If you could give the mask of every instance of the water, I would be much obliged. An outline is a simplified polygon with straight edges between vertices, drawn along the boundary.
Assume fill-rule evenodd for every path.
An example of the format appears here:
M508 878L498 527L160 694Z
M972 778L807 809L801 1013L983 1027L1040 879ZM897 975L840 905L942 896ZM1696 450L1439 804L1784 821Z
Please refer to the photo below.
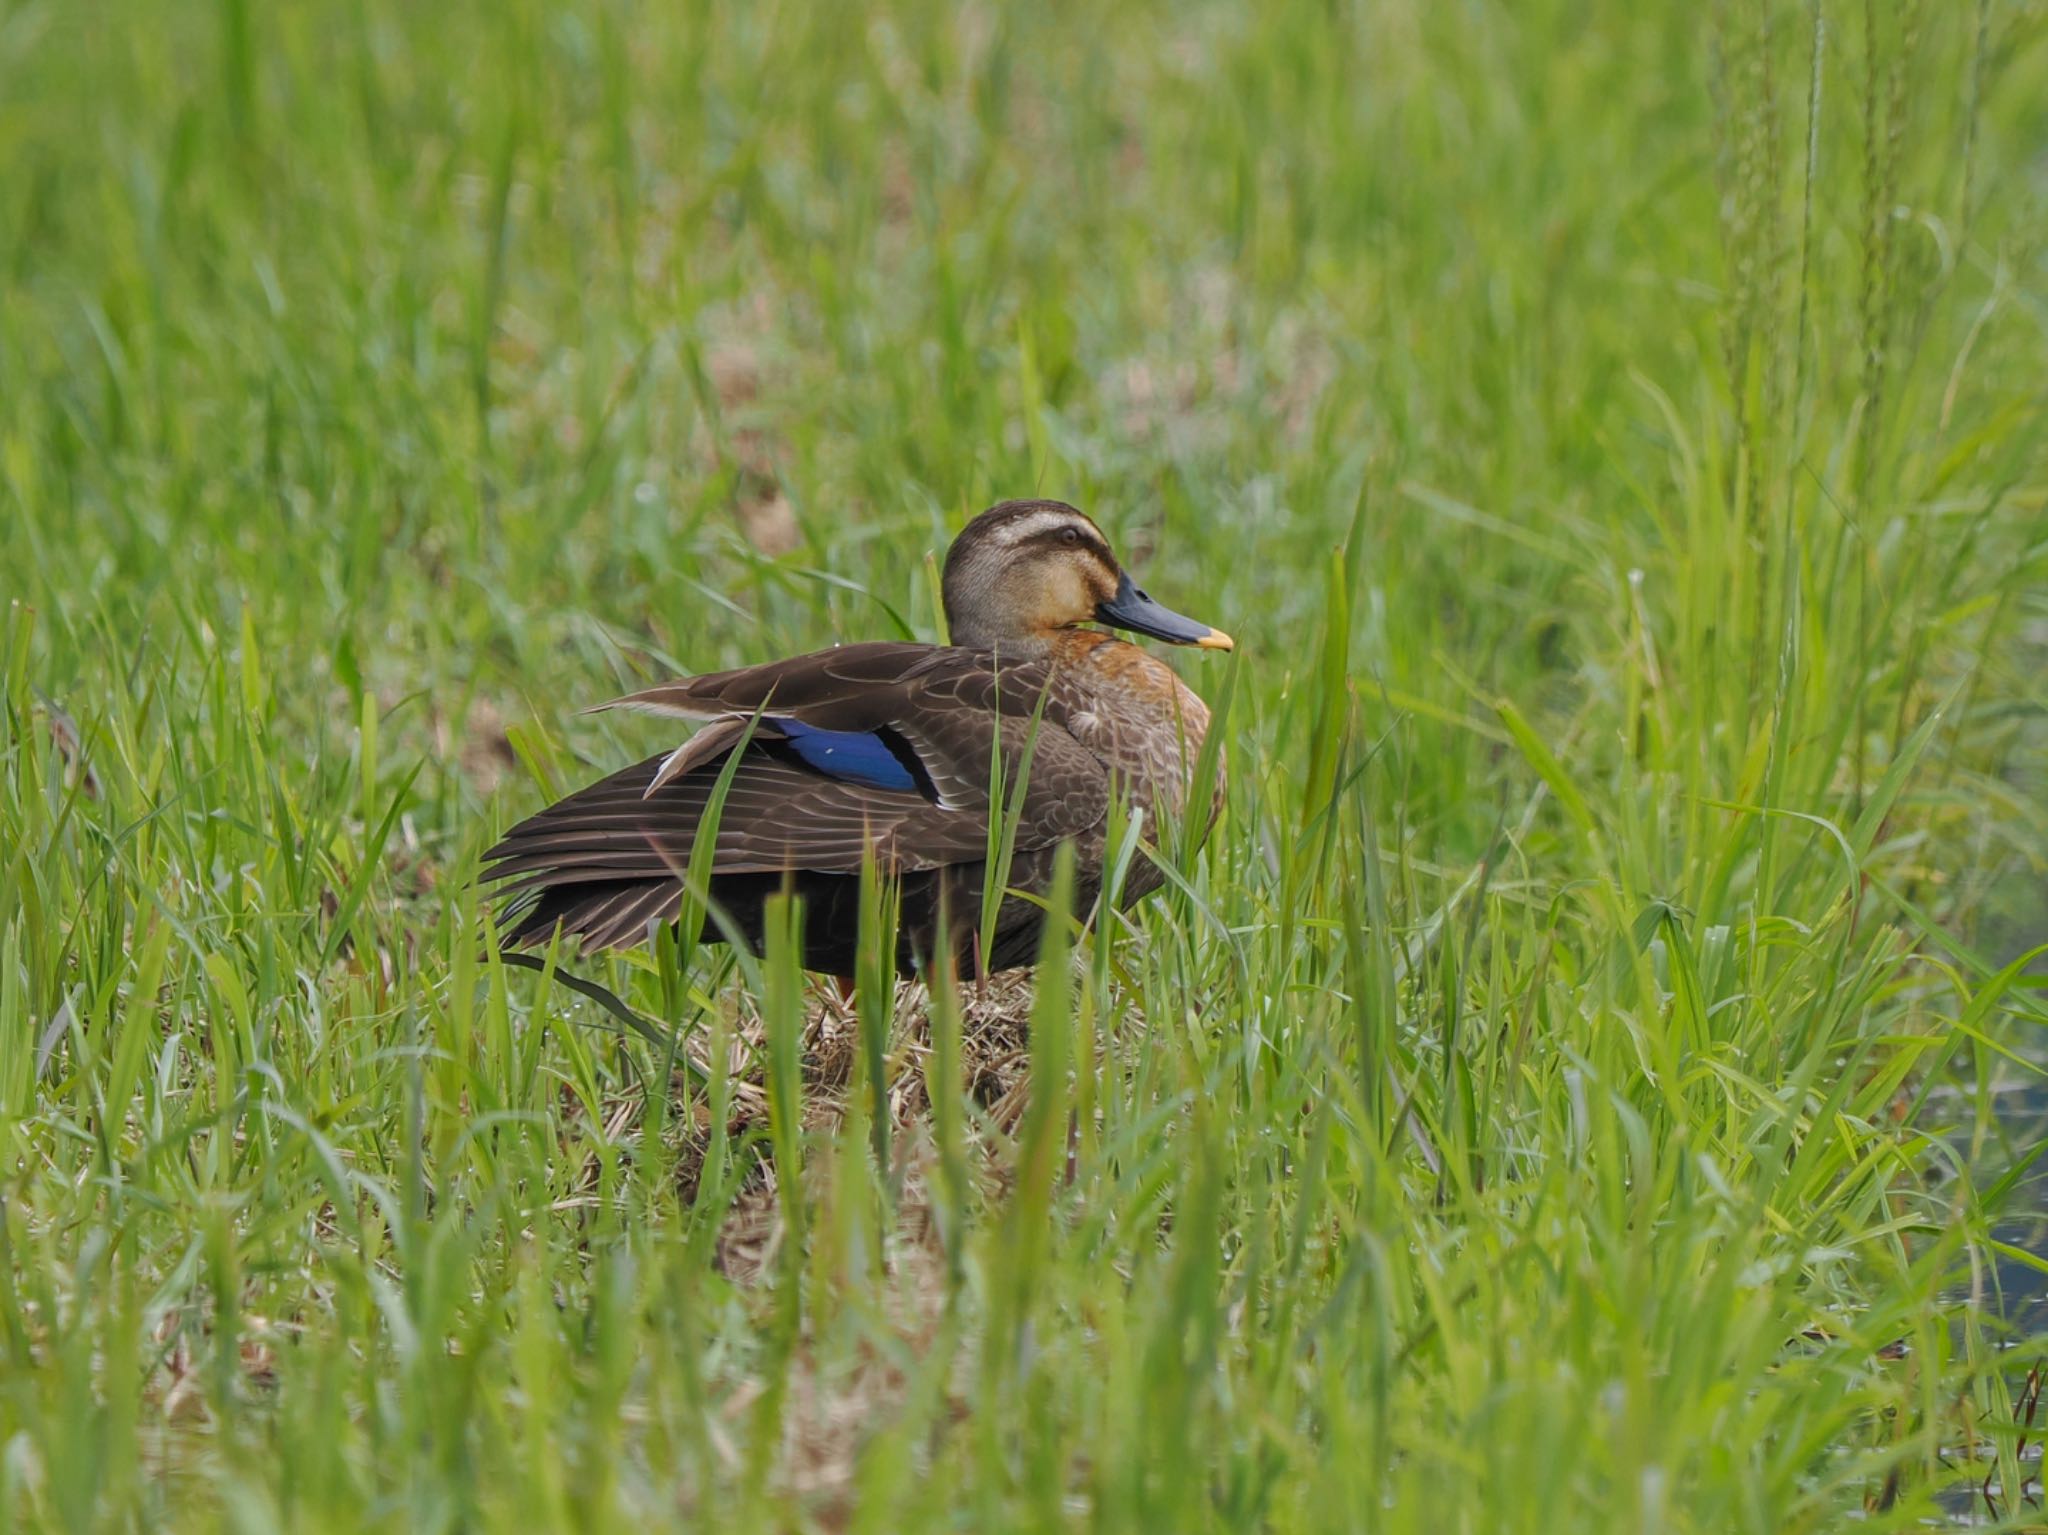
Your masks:
M2004 1042L2027 1058L2028 1065L1998 1058L1987 1093L1989 1116L1982 1113L1974 1076L1940 1089L1930 1104L1935 1130L1944 1133L1981 1195L2031 1156L2036 1160L2002 1198L1991 1233L1996 1240L2038 1260L2048 1260L2048 1153L2036 1154L2048 1136L2048 1030L2022 1021ZM1975 1299L1985 1332L2015 1354L2005 1382L2022 1420L2033 1368L2044 1362L2043 1340L2048 1340L2048 1274L2022 1256L1992 1252ZM2048 939L2048 879L2022 889L1994 892L1987 949L2004 964ZM2021 1454L2028 1475L2026 1516L2043 1511L2042 1438L2048 1434L2048 1406L2037 1393L2033 1427ZM1960 1526L1994 1523L1993 1511L1976 1485L1964 1484L1943 1495L1942 1504ZM2048 977L2048 956L2032 965L2029 981ZM2036 1012L2041 992L2032 988L2016 994ZM1998 1515L2013 1517L1994 1481ZM1991 1465L1985 1461L1975 1471L1978 1482ZM1965 1291L1952 1297L1959 1303L1974 1299Z

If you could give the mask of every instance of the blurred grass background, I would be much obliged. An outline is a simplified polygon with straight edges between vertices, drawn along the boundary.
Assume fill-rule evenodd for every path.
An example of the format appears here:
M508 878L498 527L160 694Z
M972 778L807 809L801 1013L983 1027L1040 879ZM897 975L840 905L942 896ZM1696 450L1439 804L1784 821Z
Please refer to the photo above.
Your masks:
M0 2L0 1039L0 1513L30 1528L1038 1528L1784 1531L2041 1518L2027 1395L2042 1350L2038 944L2046 938L2048 13L2038 3L1358 4L807 5ZM1178 891L1085 945L1078 988L1039 996L1024 1118L959 1088L981 1036L905 997L884 1074L932 1093L881 1167L863 1125L804 1115L795 1047L818 1044L786 965L756 989L705 963L608 968L649 1013L776 1059L699 1089L574 996L476 961L473 860L500 826L656 737L571 712L654 673L737 664L844 638L934 634L931 555L982 504L1030 493L1087 507L1163 598L1238 635L1237 660L1184 673L1230 706L1231 812ZM681 1178L681 1146L766 1078L781 1205L760 1203L764 1128Z

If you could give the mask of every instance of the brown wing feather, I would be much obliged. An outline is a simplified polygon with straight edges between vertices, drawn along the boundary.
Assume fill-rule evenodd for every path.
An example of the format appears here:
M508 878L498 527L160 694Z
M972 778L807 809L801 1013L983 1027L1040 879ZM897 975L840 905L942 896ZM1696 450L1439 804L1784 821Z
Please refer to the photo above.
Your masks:
M906 872L979 857L985 848L985 821L941 810L922 797L834 782L799 764L778 760L756 749L743 758L723 807L712 864L713 874L809 869L857 873L864 849L872 844L882 860ZM718 763L642 795L664 759L652 758L570 796L514 827L486 856L490 880L515 880L515 888L571 882L669 878L686 864L713 791Z
M687 862L722 765L740 734L729 722L764 708L827 730L892 731L915 752L938 798L829 778L777 749L772 728L756 736L735 773L721 816L712 863L714 876L785 871L856 874L870 847L883 863L905 873L980 861L986 854L991 766L1000 751L1006 783L1026 779L1016 844L1022 850L1049 846L1099 825L1108 805L1109 783L1100 761L1069 733L1051 706L1035 717L1046 682L1043 668L997 668L980 651L869 643L667 684L620 702L717 721L681 751L636 764L562 800L516 826L486 856L487 876L521 897L579 884L593 889L577 926L588 935L633 936L664 903L643 882L670 882Z

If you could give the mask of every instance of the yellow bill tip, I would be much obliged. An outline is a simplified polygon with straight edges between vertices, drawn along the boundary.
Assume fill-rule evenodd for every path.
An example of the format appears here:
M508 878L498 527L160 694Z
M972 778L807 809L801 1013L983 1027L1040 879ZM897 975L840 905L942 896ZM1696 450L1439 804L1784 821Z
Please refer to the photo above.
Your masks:
M1220 630L1211 628L1208 633L1194 642L1197 647L1231 652L1235 648L1234 641L1230 635Z

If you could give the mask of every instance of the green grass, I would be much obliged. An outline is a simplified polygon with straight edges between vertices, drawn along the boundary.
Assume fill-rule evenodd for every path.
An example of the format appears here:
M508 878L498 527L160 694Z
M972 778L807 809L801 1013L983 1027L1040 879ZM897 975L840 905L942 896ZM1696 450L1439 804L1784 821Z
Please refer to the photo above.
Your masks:
M1777 1532L2027 1519L2015 1401L2047 1349L2023 1321L2043 1258L2004 1236L2035 1141L2004 1114L2048 1017L2024 951L2046 935L2048 526L2042 351L2048 312L2048 27L2023 3L1468 4L679 6L0 2L0 1517L29 1528L726 1528ZM1163 598L1238 635L1240 654L1183 668L1228 714L1229 814L1165 894L1091 938L1031 1006L1029 1088L976 1007L874 1007L835 1121L784 950L753 977L703 956L588 966L712 1064L697 1078L576 994L477 958L476 855L511 820L660 737L573 711L649 676L936 628L931 557L971 510L1037 492L1090 508Z

